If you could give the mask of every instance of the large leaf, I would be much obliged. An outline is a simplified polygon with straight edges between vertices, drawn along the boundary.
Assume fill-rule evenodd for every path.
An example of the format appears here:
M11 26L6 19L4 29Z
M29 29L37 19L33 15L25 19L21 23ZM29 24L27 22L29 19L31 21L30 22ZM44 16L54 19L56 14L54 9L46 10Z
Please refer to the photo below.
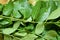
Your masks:
M7 28L2 30L3 34L10 34L16 31L20 24L20 22L19 21L15 23L12 28Z
M15 10L19 10L24 17L24 19L29 18L30 15L32 10L31 9L31 8L27 0L24 0L20 1L15 1L14 4L14 8Z
M35 30L35 34L39 35L40 34L44 31L44 24L42 23L38 23Z
M51 7L47 8L42 8L40 12L40 15L37 16L40 16L36 18L36 21L39 22L44 22L42 21L46 20L50 13Z
M21 5L20 12L23 14L24 18L25 19L30 17L32 9L31 8L29 4L28 5L28 1L27 1L20 3Z
M60 7L58 8L50 14L48 18L46 19L48 20L52 19L56 19L56 18L60 17L60 10L59 12L60 8Z

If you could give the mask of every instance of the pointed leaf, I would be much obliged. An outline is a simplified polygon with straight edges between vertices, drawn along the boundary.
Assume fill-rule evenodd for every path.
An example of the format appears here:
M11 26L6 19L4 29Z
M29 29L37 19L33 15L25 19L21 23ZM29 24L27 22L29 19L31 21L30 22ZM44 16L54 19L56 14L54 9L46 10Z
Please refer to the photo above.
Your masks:
M15 23L12 28L7 28L2 30L3 34L10 34L16 31L20 24L20 22L19 21Z
M48 18L46 19L48 20L52 19L56 19L56 18L60 17L60 7L58 8L50 14Z
M44 31L44 24L42 23L38 23L35 30L35 34L39 35L40 34Z
M10 3L6 5L3 10L3 15L9 16L10 15L13 8L13 4L11 3Z

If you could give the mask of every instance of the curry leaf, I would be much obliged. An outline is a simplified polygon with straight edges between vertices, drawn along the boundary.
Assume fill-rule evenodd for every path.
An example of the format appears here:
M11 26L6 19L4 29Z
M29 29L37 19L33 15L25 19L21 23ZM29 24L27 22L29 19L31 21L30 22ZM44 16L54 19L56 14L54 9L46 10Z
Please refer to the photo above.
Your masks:
M15 23L12 28L7 28L2 30L3 34L10 34L16 31L20 24L20 22L19 21Z
M44 31L44 24L42 23L38 23L35 30L35 34L39 35L40 34Z
M13 4L11 3L10 3L6 5L3 10L3 15L9 16L11 13L13 8Z
M29 34L27 35L23 38L20 40L35 40L33 39L37 38L37 36L33 34Z
M19 18L21 17L21 14L16 10L14 10L12 15L14 16L12 17Z
M40 8L41 4L40 1L37 1L36 5L32 7L32 17L34 21L40 13L38 12L40 12Z
M59 15L60 11L59 12L60 8L60 7L58 8L50 14L48 18L46 19L48 20L52 19L56 19L56 18L60 17L60 13Z

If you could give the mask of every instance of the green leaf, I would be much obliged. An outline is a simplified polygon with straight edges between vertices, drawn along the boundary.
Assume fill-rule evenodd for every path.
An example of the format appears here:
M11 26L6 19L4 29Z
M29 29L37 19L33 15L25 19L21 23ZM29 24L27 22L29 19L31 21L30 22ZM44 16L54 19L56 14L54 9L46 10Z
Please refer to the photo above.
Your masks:
M23 38L20 40L33 40L37 38L37 36L33 34L29 34L27 35Z
M12 40L12 37L8 36L9 35L4 35L4 40Z
M60 40L60 36L58 36L58 40Z
M19 10L24 17L24 19L29 18L32 10L31 9L31 8L27 0L22 0L24 1L19 2L21 1L15 1L14 4L14 8L15 10Z
M2 11L3 5L0 4L0 11Z
M39 17L36 18L36 21L39 22L44 22L42 21L46 20L50 13L51 9L51 7L47 8L43 8L41 9Z
M1 22L0 23L1 25L5 25L10 23L7 21L3 21Z
M34 28L35 27L31 24L26 27L24 28L27 30L33 30Z
M35 39L38 40L46 40L43 38L37 38L39 39Z
M2 30L3 34L10 34L16 31L20 24L20 22L19 21L15 23L12 28L7 28Z
M1 21L0 24L1 25L6 25L9 24L7 25L12 24L12 21L9 19L5 19Z
M49 31L45 34L44 38L48 40L57 40L57 38L55 38L59 35L55 32L57 31L51 30Z
M3 15L9 16L11 13L13 8L13 4L11 3L9 3L4 7L3 11Z
M56 19L56 18L60 17L60 10L59 12L60 8L60 7L58 8L50 14L48 18L46 19L48 20L52 19Z
M40 10L41 2L39 1L38 0L35 6L33 6L32 11L32 17L34 21L40 13L39 14Z
M57 23L53 23L56 25L60 27L60 21L55 22Z
M32 9L31 11L31 9L30 4L29 6L28 1L24 2L23 3L22 1L21 6L20 12L23 14L24 18L25 19L30 17Z
M38 23L36 26L35 30L35 34L39 35L40 34L44 31L44 24L42 23Z
M13 15L12 13L13 17L17 18L21 18L21 14L17 11L19 10L13 10Z
M19 40L21 39L17 37L13 37L13 39L11 40Z
M30 17L25 21L27 22L31 22L32 21L32 17Z
M19 37L23 36L23 37L27 35L27 33L22 33L24 32L21 33L17 32L13 35L17 36L21 36Z

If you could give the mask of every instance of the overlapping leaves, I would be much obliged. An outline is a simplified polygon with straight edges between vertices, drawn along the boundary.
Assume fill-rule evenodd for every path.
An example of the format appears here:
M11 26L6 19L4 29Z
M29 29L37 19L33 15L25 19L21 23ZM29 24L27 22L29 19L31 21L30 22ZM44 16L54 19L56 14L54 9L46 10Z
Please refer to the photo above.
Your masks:
M33 5L32 5L31 1L30 3L29 0L13 0L15 1L10 1L8 4L4 5L0 5L0 33L4 34L4 40L60 40L60 32L59 34L60 30L60 10L59 12L60 9L59 3L60 4L58 1L51 1L53 0L47 1L36 0L32 0L34 4L35 1L37 3Z

